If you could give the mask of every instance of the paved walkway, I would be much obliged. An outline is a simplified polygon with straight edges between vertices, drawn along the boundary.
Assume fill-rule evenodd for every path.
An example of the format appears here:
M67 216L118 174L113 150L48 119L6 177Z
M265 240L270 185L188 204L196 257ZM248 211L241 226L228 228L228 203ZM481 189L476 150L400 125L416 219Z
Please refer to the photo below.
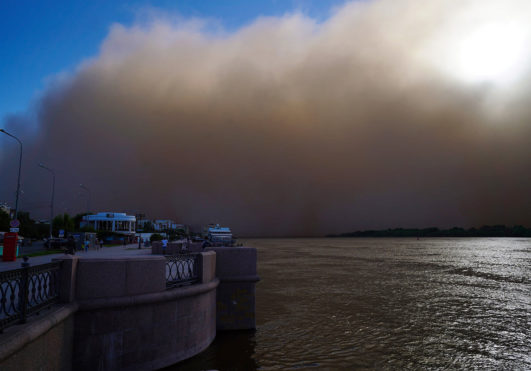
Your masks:
M76 255L80 258L88 257L93 258L101 257L104 258L114 256L151 255L151 247L147 248L138 249L138 244L130 244L123 246L123 245L111 247L103 247L103 249L96 249L92 248L85 252L80 250L76 251ZM54 254L32 257L29 258L28 262L32 265L44 264L50 262L55 258L66 255L63 252L58 254ZM20 268L23 261L22 257L18 257L16 261L12 262L5 262L0 260L0 272L3 271L11 270Z

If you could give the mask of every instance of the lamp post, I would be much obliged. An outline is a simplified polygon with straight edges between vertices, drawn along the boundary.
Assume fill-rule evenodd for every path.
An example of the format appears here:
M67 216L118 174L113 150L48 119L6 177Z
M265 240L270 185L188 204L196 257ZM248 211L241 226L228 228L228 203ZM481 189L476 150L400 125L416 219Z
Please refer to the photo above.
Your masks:
M83 189L87 191L88 192L87 207L87 213L90 213L90 207L91 193L89 189L83 184L78 185Z
M20 191L20 178L21 172L22 154L23 146L21 141L15 136L9 133L3 129L0 129L0 133L1 132L17 140L20 146L19 162L18 177L17 186L16 197L15 210L15 214L14 219L17 219L18 215L18 206Z
M55 179L55 174L53 170L47 167L42 163L39 163L39 167L40 167L50 172L53 176L52 191L50 209L50 224L49 233L50 241L52 238L52 229L53 215L54 199Z
M136 221L136 231L138 231L138 249L141 249L142 237L142 235L139 226L139 221L141 221L145 215L146 214L140 213L136 214L135 213Z

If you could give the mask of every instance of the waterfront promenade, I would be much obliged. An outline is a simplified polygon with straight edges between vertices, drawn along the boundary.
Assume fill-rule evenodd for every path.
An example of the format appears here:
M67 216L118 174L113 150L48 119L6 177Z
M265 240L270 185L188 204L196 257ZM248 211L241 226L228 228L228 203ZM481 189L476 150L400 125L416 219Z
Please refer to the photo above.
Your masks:
M138 244L129 244L124 246L124 245L108 247L104 247L100 249L91 248L86 252L82 250L77 250L75 256L81 259L86 258L107 258L129 256L151 255L151 247L143 247L142 249L138 249ZM55 259L65 257L66 254L62 253L52 254L34 257L30 257L28 261L31 265L35 265L48 263ZM23 261L22 256L19 256L16 261L8 262L0 261L0 272L16 269L20 268Z

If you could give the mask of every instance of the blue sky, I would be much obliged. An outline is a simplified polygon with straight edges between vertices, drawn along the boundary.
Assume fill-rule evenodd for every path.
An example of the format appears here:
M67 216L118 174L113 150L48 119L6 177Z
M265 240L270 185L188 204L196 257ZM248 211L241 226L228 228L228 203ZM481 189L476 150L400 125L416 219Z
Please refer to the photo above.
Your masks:
M226 30L236 29L260 16L282 15L288 12L299 11L319 20L325 20L329 15L331 9L345 2L345 0L178 0L147 1L143 0L124 1L98 0L69 1L1 0L0 5L0 91L0 120L7 114L25 111L38 92L43 89L47 77L71 69L84 59L95 55L110 26L115 22L127 25L134 23L145 9L155 8L161 11L188 17L213 18L219 21Z

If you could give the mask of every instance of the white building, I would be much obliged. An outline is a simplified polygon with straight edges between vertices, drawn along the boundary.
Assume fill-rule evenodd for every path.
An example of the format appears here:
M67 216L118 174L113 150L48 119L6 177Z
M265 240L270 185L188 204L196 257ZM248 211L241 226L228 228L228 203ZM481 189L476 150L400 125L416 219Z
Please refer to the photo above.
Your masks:
M142 230L143 229L144 229L146 224L151 223L149 224L153 225L153 222L151 220L147 219L141 219L136 221L138 228Z
M100 212L100 213L84 216L80 227L88 226L93 228L97 231L105 231L123 234L131 234L135 233L136 223L136 217L134 216L126 215L126 213L105 212Z
M175 222L171 220L154 220L153 222L153 226L156 231L175 230L183 227L182 226L182 225Z
M160 233L167 231L178 230L182 230L188 232L188 226L183 224L179 224L172 220L167 219L153 220L145 219L137 220L137 225L140 230L145 230L146 224L150 224L155 232Z

